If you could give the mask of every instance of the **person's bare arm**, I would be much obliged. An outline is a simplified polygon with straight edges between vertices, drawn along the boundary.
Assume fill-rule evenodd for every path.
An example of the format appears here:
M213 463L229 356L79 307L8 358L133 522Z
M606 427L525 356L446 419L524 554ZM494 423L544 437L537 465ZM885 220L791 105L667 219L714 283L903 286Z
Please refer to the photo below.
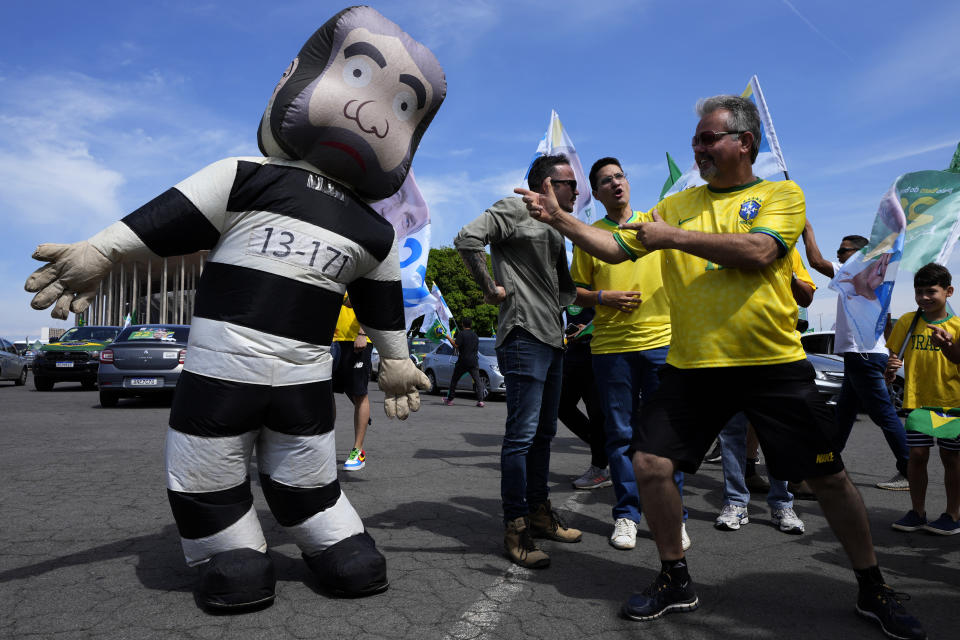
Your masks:
M805 227L802 236L809 265L825 276L831 278L835 276L833 265L830 261L824 258L816 242L814 231L808 218L805 222Z
M605 230L593 227L585 224L560 208L555 196L550 178L546 178L544 182L546 193L542 194L518 187L513 191L521 196L532 218L550 225L584 251L608 263L615 264L620 263L628 259L627 253L617 242L612 234Z
M506 292L504 288L493 281L487 268L486 255L484 251L458 250L461 258L482 292L486 303L496 305L503 301L506 297Z
M952 334L948 332L945 328L935 326L931 328L931 344L940 348L941 353L951 362L955 364L960 363L960 345Z
M806 308L812 303L814 295L814 289L807 283L794 276L791 281L791 291L795 300L800 307Z
M641 304L641 293L637 291L630 291L610 290L594 291L578 286L575 304L585 307L592 307L603 305L611 307L623 312L632 312Z
M662 249L676 249L705 259L716 264L726 267L754 270L766 267L779 257L781 247L773 237L764 233L752 233L718 234L687 230L670 225L662 220L657 212L652 210L653 222L622 224L620 230L636 230L638 240L650 251Z

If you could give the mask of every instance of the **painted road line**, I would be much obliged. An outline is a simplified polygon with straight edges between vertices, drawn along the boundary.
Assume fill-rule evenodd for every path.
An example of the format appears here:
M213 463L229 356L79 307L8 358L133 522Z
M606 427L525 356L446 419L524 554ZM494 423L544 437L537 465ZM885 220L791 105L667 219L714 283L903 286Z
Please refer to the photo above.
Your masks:
M489 587L483 590L483 595L466 610L448 632L443 636L443 640L488 640L492 631L498 626L503 615L521 592L528 578L533 574L532 570L513 564ZM582 511L588 492L575 492L561 505L561 510L576 513Z

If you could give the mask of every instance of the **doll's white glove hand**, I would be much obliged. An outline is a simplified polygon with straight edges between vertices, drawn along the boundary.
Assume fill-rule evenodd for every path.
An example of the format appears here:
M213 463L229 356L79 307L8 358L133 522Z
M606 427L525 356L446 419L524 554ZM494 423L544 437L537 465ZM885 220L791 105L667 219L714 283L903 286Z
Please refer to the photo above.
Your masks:
M96 295L98 285L113 267L113 262L86 240L72 244L41 244L31 257L48 263L29 276L25 284L25 291L37 292L30 304L35 309L44 309L53 304L52 317L66 320L70 311L81 313L85 310Z
M396 417L404 421L411 412L417 412L420 407L420 399L418 390L429 390L431 386L429 379L408 357L401 359L381 359L378 379L380 388L385 394L384 407L386 415L390 418Z

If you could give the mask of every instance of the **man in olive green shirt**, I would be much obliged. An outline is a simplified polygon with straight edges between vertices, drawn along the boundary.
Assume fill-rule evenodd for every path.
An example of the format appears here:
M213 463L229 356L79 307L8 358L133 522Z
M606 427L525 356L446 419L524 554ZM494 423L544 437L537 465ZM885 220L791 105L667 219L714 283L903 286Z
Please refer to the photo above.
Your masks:
M484 293L485 302L500 305L497 339L498 366L506 382L507 418L501 456L501 491L506 528L505 547L509 558L524 567L545 567L550 558L533 543L531 535L567 542L579 542L581 532L565 527L551 507L547 483L551 441L555 435L562 374L563 336L562 310L575 299L575 288L568 272L563 237L549 226L530 217L522 200L511 196L496 203L462 229L453 243ZM538 157L529 170L528 183L532 190L541 189L545 178L551 178L561 207L571 212L578 192L574 173L565 155ZM496 283L487 271L484 247L490 245Z

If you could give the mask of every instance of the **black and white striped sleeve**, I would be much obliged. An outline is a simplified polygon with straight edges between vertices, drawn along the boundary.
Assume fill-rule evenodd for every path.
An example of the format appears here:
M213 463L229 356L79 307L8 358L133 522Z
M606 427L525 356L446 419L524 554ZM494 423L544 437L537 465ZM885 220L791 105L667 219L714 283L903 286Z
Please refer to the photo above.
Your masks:
M218 241L225 223L227 205L237 172L237 158L229 158L211 164L160 195L94 236L89 241L113 261L184 255L213 248Z
M377 348L381 358L396 359L406 359L408 355L399 262L398 245L395 239L389 254L371 270L348 285L347 290L358 320Z

